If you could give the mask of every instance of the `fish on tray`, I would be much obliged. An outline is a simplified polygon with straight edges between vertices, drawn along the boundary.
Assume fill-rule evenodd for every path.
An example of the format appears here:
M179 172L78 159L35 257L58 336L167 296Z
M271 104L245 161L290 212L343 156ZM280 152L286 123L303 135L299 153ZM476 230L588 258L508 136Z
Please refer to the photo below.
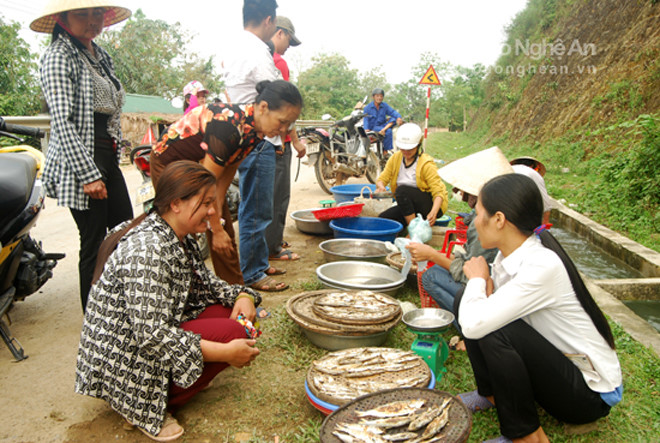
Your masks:
M369 410L363 411L354 411L358 417L386 417L402 416L411 414L424 405L426 401L423 399L412 399L414 400L397 401L391 402Z

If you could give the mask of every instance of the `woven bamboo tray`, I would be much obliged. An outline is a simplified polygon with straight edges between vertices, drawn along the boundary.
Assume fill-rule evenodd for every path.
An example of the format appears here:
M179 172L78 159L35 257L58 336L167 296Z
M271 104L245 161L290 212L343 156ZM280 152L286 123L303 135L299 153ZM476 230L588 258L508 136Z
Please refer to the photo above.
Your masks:
M362 395L394 388L428 387L431 377L431 371L420 356L414 355L415 359L410 364L414 367L396 372L383 371L376 374L358 377L348 377L343 374L331 375L325 373L312 364L308 370L306 379L308 387L315 396L325 402L339 406L347 403ZM320 362L329 360L362 350L371 354L376 354L394 353L400 356L407 356L411 352L393 348L367 347L365 348L357 348L339 351L328 354L316 362ZM323 383L314 383L319 377L329 378L333 387L338 385L346 389L346 392L331 391L332 388L324 388ZM395 356L389 360L394 363Z
M328 320L320 317L314 312L313 307L314 300L318 297L327 294L335 292L344 292L336 289L305 292L294 296L287 301L286 308L287 312L294 322L306 329L323 334L354 336L367 335L387 331L393 327L400 321L402 314L400 307L388 321L375 324L361 324L353 325L340 323Z
M472 425L471 413L459 399L446 392L419 388L402 388L378 392L360 397L342 406L325 419L320 430L320 441L326 443L342 443L340 439L332 434L338 424L343 423L356 423L360 420L355 411L363 411L375 408L394 401L400 401L411 400L420 398L426 400L425 408L434 405L440 405L448 396L454 400L449 404L449 422L437 436L444 437L441 441L452 442L466 442L470 434ZM387 435L402 432L403 427L388 430ZM417 431L418 435L422 434L424 429Z
M400 251L398 252L393 252L387 255L386 262L391 266L401 271L405 263L405 259ZM409 275L416 275L417 271L417 263L413 262L409 271Z

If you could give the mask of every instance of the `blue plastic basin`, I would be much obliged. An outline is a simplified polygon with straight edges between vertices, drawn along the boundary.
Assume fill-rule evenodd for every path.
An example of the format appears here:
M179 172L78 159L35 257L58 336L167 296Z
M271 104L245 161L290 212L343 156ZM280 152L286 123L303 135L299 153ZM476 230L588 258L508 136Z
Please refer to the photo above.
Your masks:
M451 216L445 214L436 220L435 226L444 226L444 227L448 226L451 220L452 220Z
M351 217L347 218L335 219L330 222L329 226L334 232L335 238L350 238L369 239L394 242L397 234L403 229L403 225L397 221L375 217Z
M336 204L339 204L343 202L352 201L355 197L359 197L363 188L368 187L372 192L376 191L376 184L346 184L335 186L330 188L330 190L333 194ZM365 189L364 196L367 197L369 196L369 191Z

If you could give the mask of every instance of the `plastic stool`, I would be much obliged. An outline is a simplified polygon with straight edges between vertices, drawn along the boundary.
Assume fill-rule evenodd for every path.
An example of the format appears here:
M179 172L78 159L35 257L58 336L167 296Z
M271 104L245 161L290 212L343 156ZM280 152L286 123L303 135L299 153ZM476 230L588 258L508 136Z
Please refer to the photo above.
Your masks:
M320 204L322 208L328 208L332 207L335 203L335 200L329 199L325 199L327 200L323 200L319 201L319 205Z

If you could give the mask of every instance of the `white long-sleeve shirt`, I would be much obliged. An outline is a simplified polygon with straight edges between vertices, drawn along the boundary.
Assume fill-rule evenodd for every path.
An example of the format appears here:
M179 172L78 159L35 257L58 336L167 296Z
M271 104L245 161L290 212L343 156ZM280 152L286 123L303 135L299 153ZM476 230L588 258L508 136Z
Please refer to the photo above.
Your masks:
M256 85L261 81L283 79L281 73L276 67L267 46L261 39L251 32L245 30L237 36L237 41L232 45L233 51L223 60L227 95L233 104L249 104L255 102L257 96ZM266 139L275 145L282 145L281 137L266 137Z
M593 366L593 370L578 366L588 386L595 392L610 392L622 384L621 368L615 351L611 349L577 299L567 272L559 257L552 251L544 247L535 235L531 235L523 244L506 258L499 252L493 263L491 272L495 290L490 297L486 297L486 281L482 278L473 278L468 281L460 306L459 319L463 334L470 339L479 339L518 319L524 320L564 354L585 354Z

